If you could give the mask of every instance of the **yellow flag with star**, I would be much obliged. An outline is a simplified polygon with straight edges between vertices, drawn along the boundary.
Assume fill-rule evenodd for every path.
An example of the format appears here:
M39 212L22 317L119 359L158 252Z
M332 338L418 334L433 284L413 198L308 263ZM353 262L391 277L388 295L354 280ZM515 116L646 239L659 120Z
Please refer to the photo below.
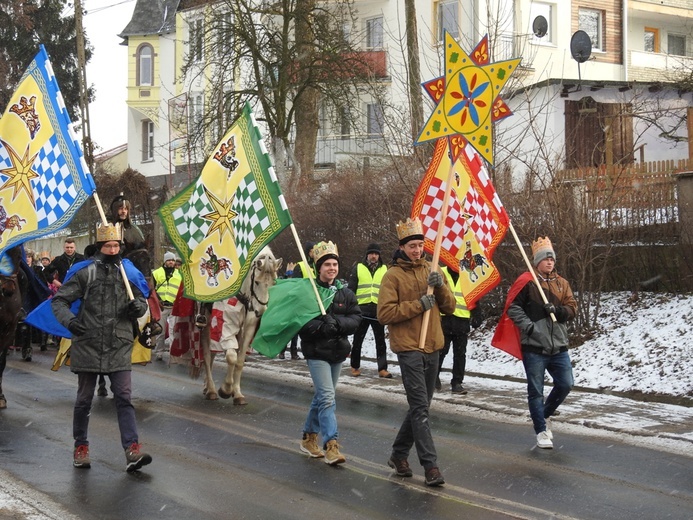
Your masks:
M204 302L212 302L228 298L238 293L255 257L278 233L291 224L291 218L270 159L249 106L247 103L241 116L232 126L217 145L198 178L159 209L164 228L183 260L181 270L185 297Z

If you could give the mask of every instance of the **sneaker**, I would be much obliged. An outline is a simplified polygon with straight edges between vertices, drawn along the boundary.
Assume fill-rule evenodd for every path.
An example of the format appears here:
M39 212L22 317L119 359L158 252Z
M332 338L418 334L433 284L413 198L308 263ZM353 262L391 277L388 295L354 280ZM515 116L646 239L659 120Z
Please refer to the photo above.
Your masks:
M346 462L346 458L340 453L339 449L339 445L336 440L331 440L327 442L324 460L326 464L333 465L337 465Z
M140 451L141 445L137 443L133 443L130 447L125 450L127 464L126 471L131 472L138 471L141 467L149 464L153 461L150 455Z
M385 370L380 370L378 373L380 378L391 378L393 377L391 373L389 371Z
M317 458L321 458L325 456L324 452L320 449L317 440L318 433L304 433L300 448L301 451L308 454L310 457Z
M357 377L361 375L361 373L360 369L354 368L352 366L351 370L351 374L353 377Z
M89 449L88 445L80 445L75 448L73 455L73 466L77 468L90 468L90 464Z
M551 427L551 422L549 418L545 418L546 430L546 432L550 440L554 439L553 438L553 435Z
M387 463L389 467L395 469L397 476L404 477L412 477L413 473L408 463L407 459L399 459L393 456L391 456Z
M439 486L445 483L443 476L437 467L432 467L425 471L425 484L428 486Z
M552 440L547 431L542 431L537 436L537 447L544 449L552 449L553 445Z
M451 390L452 393L461 395L465 395L467 394L467 390L463 388L464 387L460 384L453 384Z

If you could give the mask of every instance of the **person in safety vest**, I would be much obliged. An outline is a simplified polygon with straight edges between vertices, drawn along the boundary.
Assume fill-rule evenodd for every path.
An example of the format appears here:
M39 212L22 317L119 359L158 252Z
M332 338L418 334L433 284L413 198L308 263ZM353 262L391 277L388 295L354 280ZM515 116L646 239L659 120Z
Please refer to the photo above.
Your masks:
M354 334L351 352L351 375L357 377L361 375L361 353L363 341L370 327L372 329L375 340L377 364L379 377L386 378L392 378L392 374L387 369L387 350L385 339L384 327L377 319L377 306L381 280L387 270L387 266L383 264L381 257L381 246L376 243L372 243L367 246L364 260L356 264L351 272L348 285L355 292L358 303L362 311L362 321Z
M154 352L157 360L163 360L163 354L167 351L165 340L166 338L166 324L174 303L179 287L182 282L182 278L179 270L175 268L175 255L169 251L164 254L164 261L162 266L152 272L155 288L161 307L161 321L164 327L164 331L158 335Z
M459 273L452 270L447 267L442 267L441 270L454 294L456 303L453 315L443 315L441 321L444 337L444 346L441 352L439 361L438 376L436 380L436 390L440 391L442 387L440 376L444 360L452 345L453 361L451 387L452 394L466 394L467 390L463 386L466 363L466 352L468 337L471 327L477 328L481 324L482 318L480 309L477 305L472 309L468 308L459 283Z

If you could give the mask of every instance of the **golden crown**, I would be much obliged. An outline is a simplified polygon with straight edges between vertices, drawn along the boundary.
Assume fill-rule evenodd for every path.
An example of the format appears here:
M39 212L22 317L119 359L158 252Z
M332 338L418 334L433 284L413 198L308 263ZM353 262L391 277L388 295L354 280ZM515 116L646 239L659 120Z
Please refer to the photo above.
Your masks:
M418 217L414 219L409 218L405 221L401 221L395 225L396 227L398 238L400 241L408 237L415 235L423 235L423 228L421 220Z
M532 244L532 251L533 255L540 251L549 250L553 251L553 247L551 242L548 237L538 237Z
M107 225L101 225L97 226L96 233L96 241L98 242L121 241L121 228L119 224L109 224Z
M46 258L51 259L50 252L48 251L42 251L40 254L40 259Z
M313 249L313 253L314 261L317 264L320 258L324 257L326 255L332 255L339 256L338 251L337 245L330 241L326 242L322 241L314 245Z
M33 112L35 108L36 96L32 96L28 100L26 96L21 96L19 102L11 106L9 111L21 116L26 113Z

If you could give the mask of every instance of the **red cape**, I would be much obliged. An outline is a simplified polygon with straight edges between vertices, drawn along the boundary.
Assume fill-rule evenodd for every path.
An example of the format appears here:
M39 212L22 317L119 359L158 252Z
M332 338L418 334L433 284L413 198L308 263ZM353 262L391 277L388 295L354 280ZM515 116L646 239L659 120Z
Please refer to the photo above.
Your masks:
M520 333L519 329L507 315L508 309L518 294L533 278L531 272L525 272L514 282L509 291L506 300L503 313L492 338L491 345L510 354L518 359L522 359L521 345L520 340Z

